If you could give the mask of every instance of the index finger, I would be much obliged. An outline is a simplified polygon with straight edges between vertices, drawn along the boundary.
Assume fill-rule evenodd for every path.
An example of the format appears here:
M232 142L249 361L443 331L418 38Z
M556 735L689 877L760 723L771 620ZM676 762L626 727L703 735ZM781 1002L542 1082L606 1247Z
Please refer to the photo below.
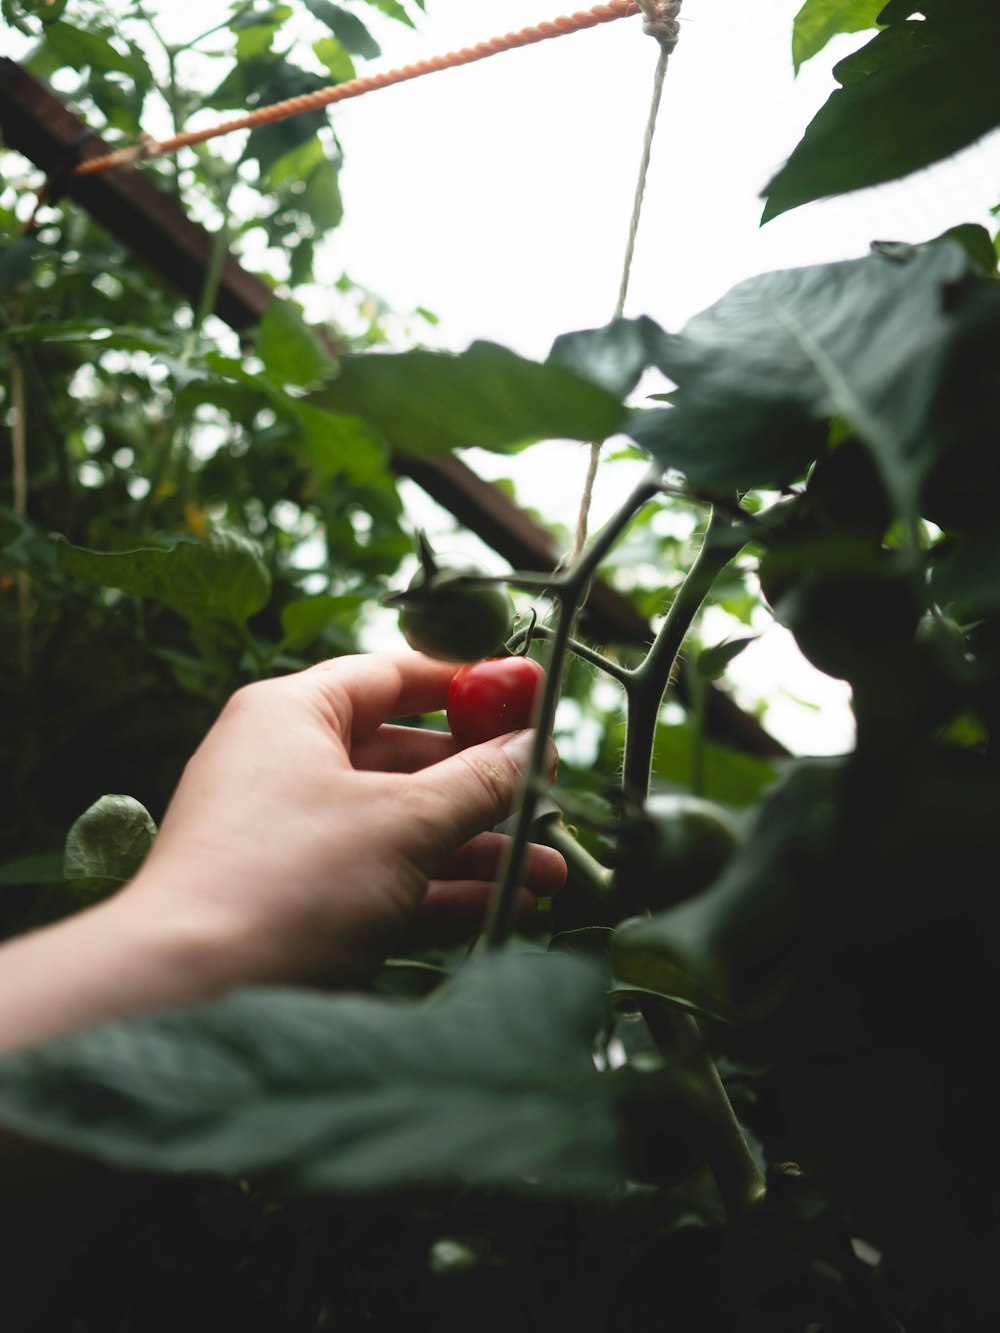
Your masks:
M329 708L344 739L365 737L373 733L389 718L407 716L442 710L445 704L448 687L460 664L434 660L411 650L405 653L377 653L350 655L329 660L301 672L301 679L317 689L324 704Z

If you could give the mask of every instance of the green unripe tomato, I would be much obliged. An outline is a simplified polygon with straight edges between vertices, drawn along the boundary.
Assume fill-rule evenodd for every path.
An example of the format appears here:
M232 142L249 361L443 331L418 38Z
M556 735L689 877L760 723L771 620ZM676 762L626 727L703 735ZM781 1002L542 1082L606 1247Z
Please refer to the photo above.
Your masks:
M418 570L403 596L399 620L400 631L411 647L435 659L453 662L474 662L497 653L508 638L513 610L511 601L506 591L496 585L476 587L460 582L460 575L481 575L485 572L474 564L454 567L441 566L429 580L424 570Z
M644 813L623 831L619 875L631 875L634 890L649 909L656 911L691 898L712 883L729 862L739 841L736 824L729 812L714 802L694 795L661 793L650 796L644 804Z

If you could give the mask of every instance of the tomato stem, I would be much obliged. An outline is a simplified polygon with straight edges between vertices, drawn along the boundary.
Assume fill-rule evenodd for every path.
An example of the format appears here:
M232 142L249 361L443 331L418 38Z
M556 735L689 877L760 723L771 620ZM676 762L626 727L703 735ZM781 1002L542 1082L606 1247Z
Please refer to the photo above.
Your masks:
M551 635L547 674L533 723L536 730L535 743L514 830L481 942L487 948L501 947L512 934L516 909L517 895L536 811L538 790L545 781L547 766L547 743L552 731L565 660L576 615L594 573L607 552L642 507L659 492L661 470L653 465L621 507L597 534L570 569L549 577L550 593L556 602L556 623Z

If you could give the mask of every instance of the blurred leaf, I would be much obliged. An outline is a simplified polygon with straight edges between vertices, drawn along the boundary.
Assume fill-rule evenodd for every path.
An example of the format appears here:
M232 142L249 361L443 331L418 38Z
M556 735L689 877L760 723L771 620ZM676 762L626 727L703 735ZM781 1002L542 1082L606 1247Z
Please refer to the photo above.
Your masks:
M816 55L835 36L841 33L851 33L876 27L876 22L886 0L806 0L794 20L792 43L793 62L796 74L804 62Z
M895 23L881 32L861 50L840 62L833 71L841 85L812 121L789 160L766 187L763 222L810 201L897 179L961 150L1000 124L1000 81L996 77L996 54L1000 37L1000 14L993 0L950 6L945 16Z
M313 43L313 52L326 69L335 83L343 83L354 79L356 72L349 52L343 44L334 38L322 38Z
M661 341L665 336L662 329L646 316L635 320L619 319L602 328L563 335L555 340L547 361L563 366L583 378L602 387L623 400L637 384L647 366L654 362Z
M0 252L0 294L4 293L29 277L33 271L35 260L44 252L45 248L35 235L20 235L11 240L4 240Z
M940 606L956 608L957 618L965 620L1000 612L1000 533L994 530L969 536L948 544L937 551L931 566L931 592Z
M343 357L336 381L308 398L317 407L360 417L377 427L395 450L434 458L456 448L475 446L499 450L552 437L582 440L601 439L617 430L625 413L615 397L555 364L544 365L526 360L495 343L475 342L462 354L423 351Z
M267 1178L292 1191L354 1193L454 1184L548 1193L603 1194L620 1183L620 1137L610 1080L596 1072L591 1056L593 1038L603 1019L603 984L590 968L567 958L509 953L475 960L427 1003L270 988L238 992L219 1002L112 1023L0 1060L0 1122L30 1138L88 1155L121 1168Z
M21 856L0 866L0 885L38 885L61 884L63 880L63 859L61 854L52 852Z
M63 877L69 890L75 895L90 899L111 891L128 881L139 869L150 849L157 833L156 825L143 805L132 797L123 795L104 795L84 812L73 824L67 836L63 861Z
M862 259L766 274L743 283L690 322L680 335L664 335L657 364L680 386L673 407L632 413L629 433L662 464L682 471L692 485L716 492L785 486L795 479L824 448L828 418L835 416L847 422L872 452L886 487L904 514L915 514L922 482L941 446L941 415L958 411L958 402L934 402L950 355L992 294L992 285L979 277L958 245L950 241L889 256L875 253Z
M89 67L96 71L114 71L126 74L138 82L148 82L151 77L149 68L141 54L132 48L127 54L121 53L107 38L94 31L78 28L60 20L46 27L45 39L50 48L57 53L63 63L74 69Z
M332 32L337 40L349 51L368 59L376 58L382 53L379 45L372 37L363 23L353 14L328 0L305 0L306 6L315 17L326 25Z
M403 6L398 0L365 0L386 15L413 27L413 23ZM420 8L424 7L423 0L416 0Z
M703 680L714 681L720 679L725 673L730 663L750 645L755 642L758 636L750 636L724 642L711 648L705 649L699 653L696 664L698 674Z
M708 799L732 806L742 806L754 803L776 779L779 771L773 764L727 748L702 738L700 742L703 770L703 788L699 793ZM656 728L653 774L687 790L694 790L696 733L689 723L677 724L661 724Z
M948 229L929 243L933 244L949 240L957 242L975 266L988 276L996 276L998 268L998 252L994 241L985 227L978 224L959 224Z
M336 361L323 347L315 333L309 329L296 309L290 302L275 299L268 307L261 321L255 342L255 350L269 373L282 382L298 385L306 385L321 380L335 369Z
M739 853L705 893L649 918L634 918L620 925L611 944L616 975L625 982L675 996L727 1018L747 1018L785 992L798 973L795 945L815 894L822 866L829 861L836 829L844 770L843 761L810 759L791 765L757 810Z
M313 641L331 624L339 621L352 623L358 612L365 604L365 599L358 596L340 596L323 595L303 598L284 607L281 614L283 637L277 651L297 651Z
M181 542L170 550L147 548L117 552L99 552L61 542L57 548L58 563L63 572L97 586L118 588L125 592L159 600L190 620L218 619L240 624L268 603L272 578L253 541L235 530L215 528L206 542Z

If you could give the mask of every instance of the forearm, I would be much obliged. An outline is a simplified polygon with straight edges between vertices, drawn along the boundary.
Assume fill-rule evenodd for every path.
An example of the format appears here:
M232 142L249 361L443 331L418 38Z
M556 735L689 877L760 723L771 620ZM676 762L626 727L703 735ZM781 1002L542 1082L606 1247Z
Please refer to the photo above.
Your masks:
M0 947L0 1053L49 1040L112 1018L177 1004L194 1003L220 994L238 981L242 961L234 955L232 936L207 911L160 901L152 912L149 901L127 888L114 898L57 923L18 937Z

